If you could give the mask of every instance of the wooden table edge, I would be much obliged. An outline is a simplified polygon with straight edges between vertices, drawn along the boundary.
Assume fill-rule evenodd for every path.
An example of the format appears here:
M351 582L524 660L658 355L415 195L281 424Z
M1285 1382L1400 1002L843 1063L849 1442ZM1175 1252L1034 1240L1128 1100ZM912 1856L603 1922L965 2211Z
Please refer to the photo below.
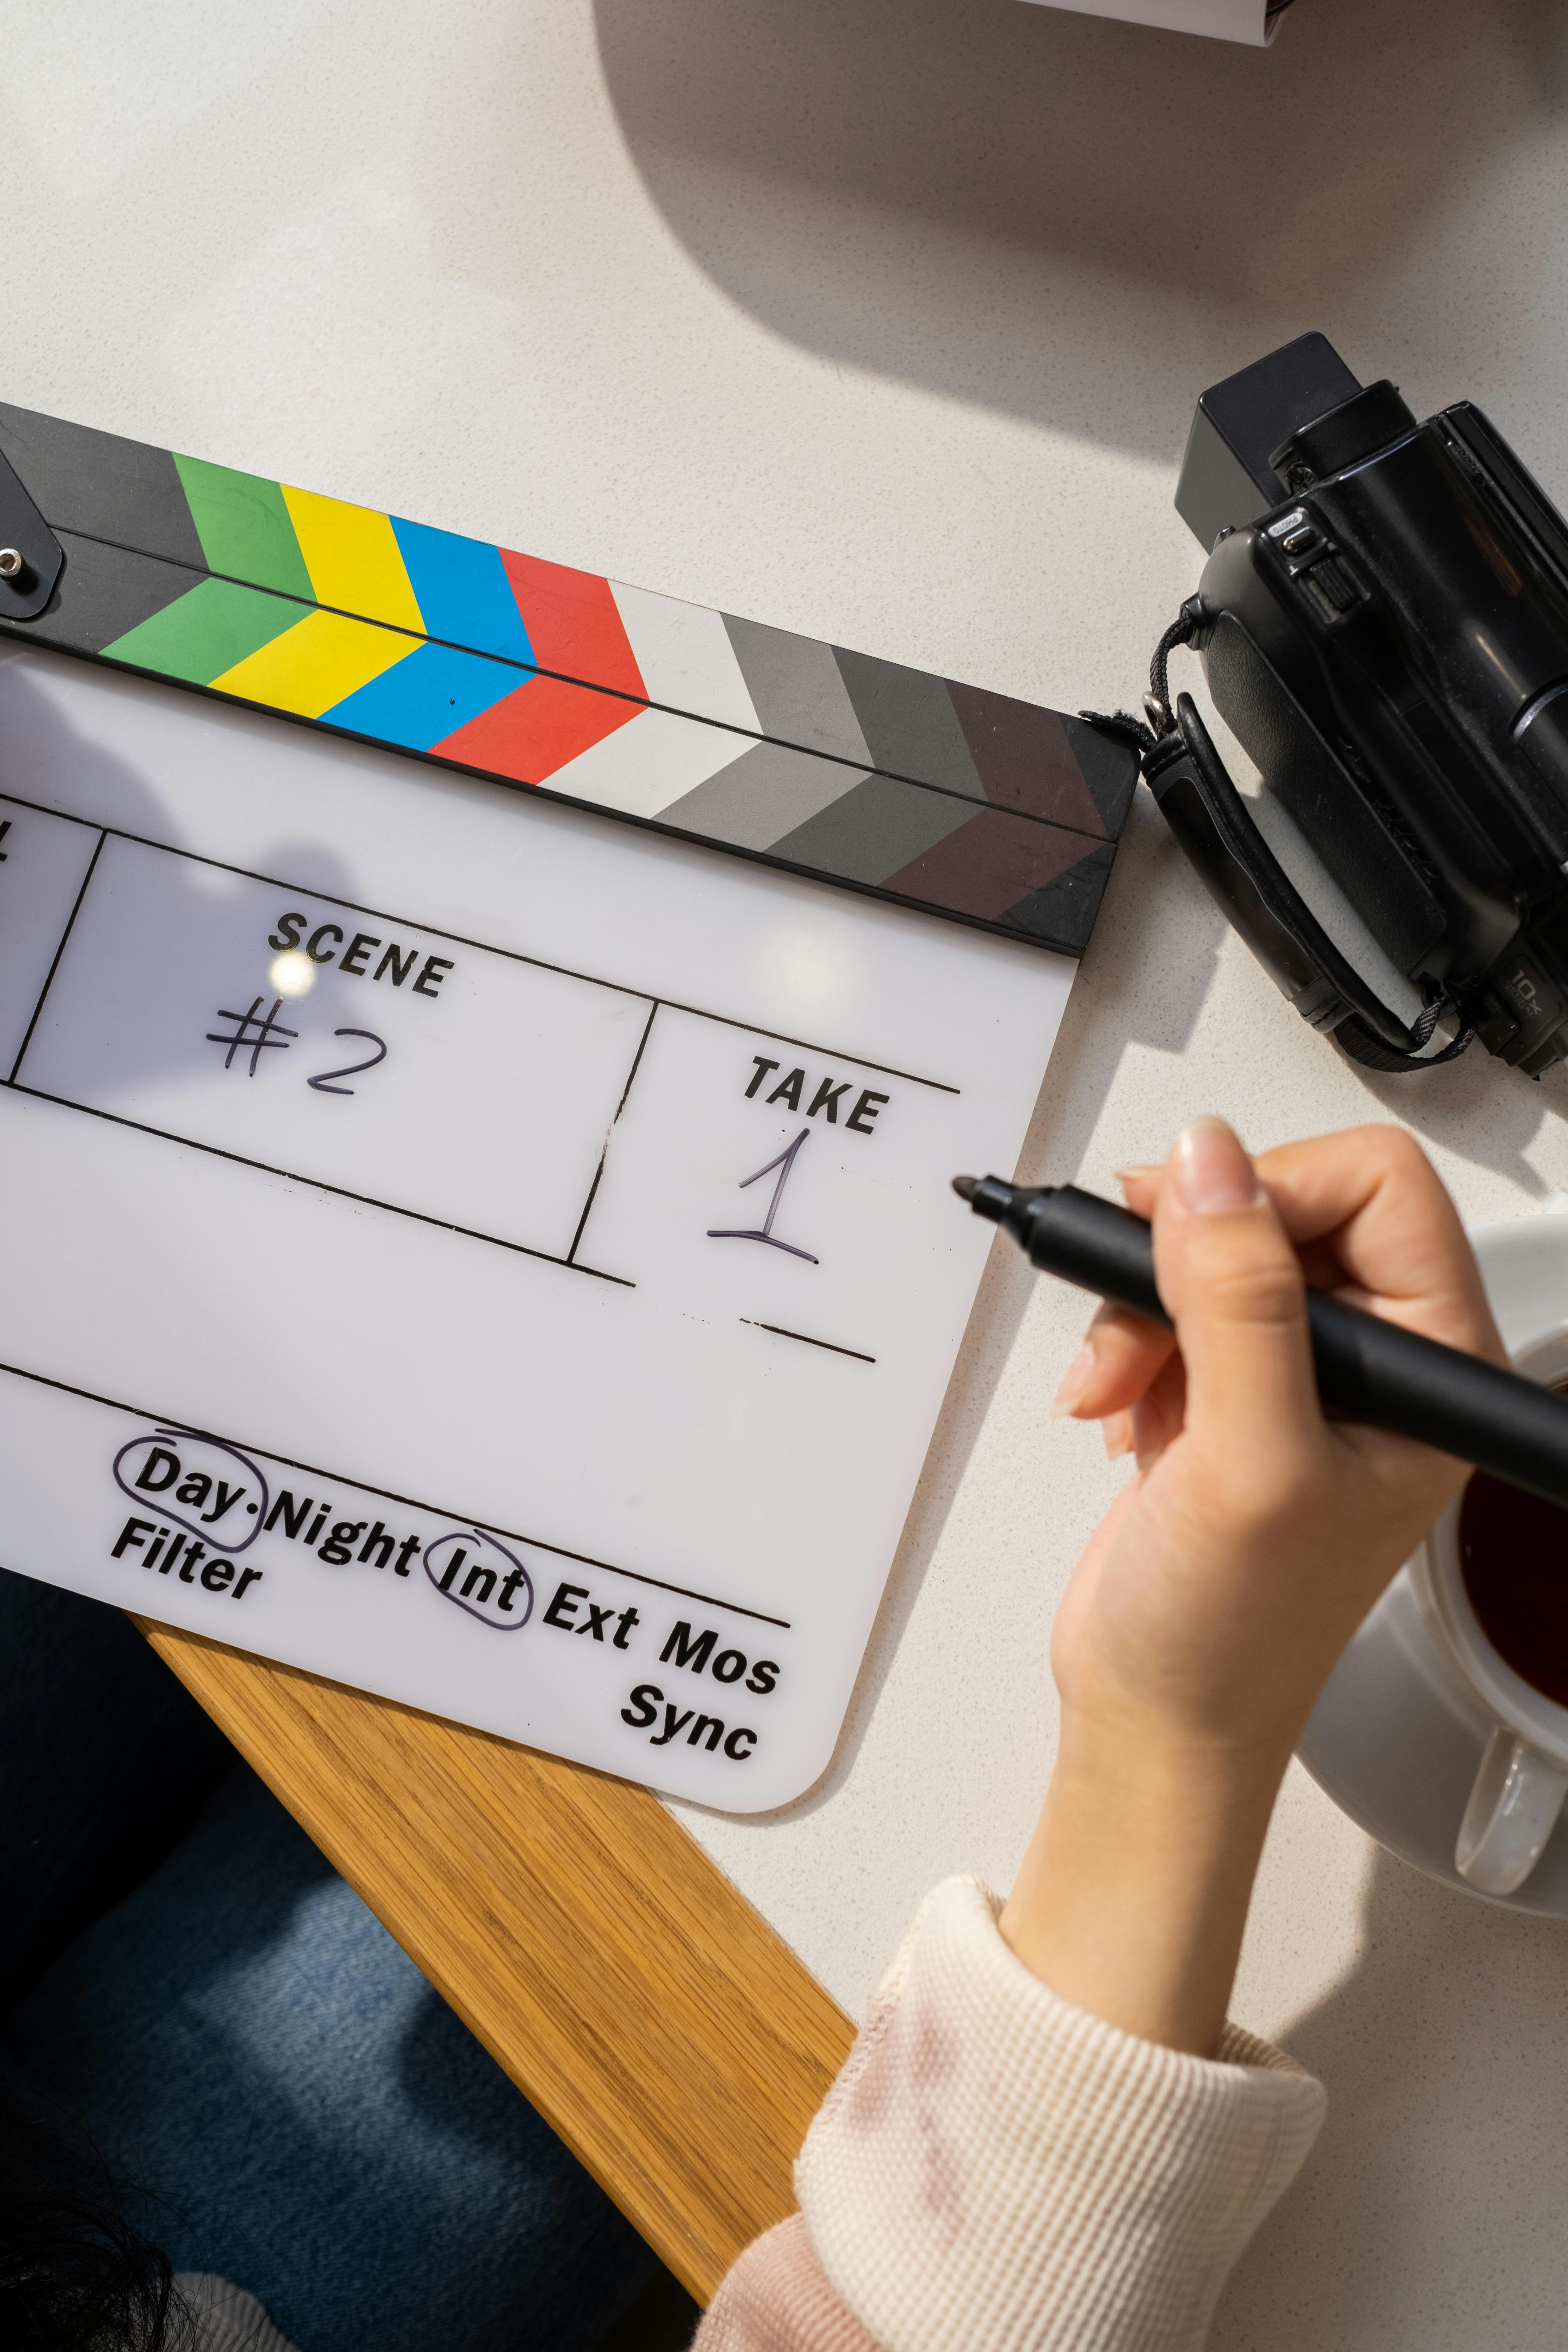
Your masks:
M137 1618L144 1636L461 2019L692 2294L705 2304L743 2244L795 2210L790 2171L806 2126L848 2050L854 2028L828 1994L694 1840L647 1790L164 1625Z

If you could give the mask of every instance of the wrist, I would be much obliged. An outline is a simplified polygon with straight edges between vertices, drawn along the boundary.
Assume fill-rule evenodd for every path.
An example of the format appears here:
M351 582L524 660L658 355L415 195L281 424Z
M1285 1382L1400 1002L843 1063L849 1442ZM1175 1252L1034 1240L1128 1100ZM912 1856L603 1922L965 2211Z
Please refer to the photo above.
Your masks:
M1212 2053L1224 2023L1253 1879L1289 1749L1279 1743L1217 1738L1160 1720L1077 1717L1065 1713L1060 1751L1044 1811L1002 1920L1003 1933L1023 1963L1066 1999L1130 2032L1200 2054Z
M1189 1814L1230 1818L1249 1803L1270 1804L1297 1740L1295 1714L1283 1723L1279 1706L1258 1706L1247 1721L1231 1709L1223 1721L1190 1712L1119 1700L1099 1690L1091 1696L1062 1701L1053 1781L1070 1785L1083 1795L1134 1811L1175 1807Z
M1228 1777L1254 1786L1259 1774L1282 1775L1323 1678L1310 1661L1301 1671L1255 1659L1221 1675L1173 1669L1151 1692L1149 1674L1142 1668L1134 1686L1115 1672L1086 1670L1080 1660L1057 1676L1060 1706L1058 1764L1114 1784L1154 1774L1199 1788L1213 1788Z

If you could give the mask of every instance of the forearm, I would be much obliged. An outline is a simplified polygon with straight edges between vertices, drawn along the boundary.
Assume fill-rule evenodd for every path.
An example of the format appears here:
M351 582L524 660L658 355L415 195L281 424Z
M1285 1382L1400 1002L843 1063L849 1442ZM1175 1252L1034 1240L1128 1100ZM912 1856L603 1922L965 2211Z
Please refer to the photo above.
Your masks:
M1058 1612L1051 1663L1064 1703L1060 1757L1039 1826L1000 1921L981 1888L953 1881L933 1895L810 2136L796 2174L803 2214L743 2259L706 2321L699 2352L1072 2352L1088 2344L1197 2352L1229 2267L1301 2162L1324 2111L1321 2088L1225 2020L1257 1865L1290 1746L1333 1659L1454 1488L1455 1466L1405 1442L1323 1419L1316 1399L1303 1281L1350 1288L1411 1329L1495 1357L1500 1346L1455 1213L1418 1150L1392 1129L1327 1140L1251 1163L1228 1129L1203 1120L1187 1129L1166 1167L1128 1175L1129 1205L1153 1221L1157 1283L1174 1328L1113 1313L1099 1317L1061 1401L1079 1418L1137 1415L1139 1467L1091 1541Z
M1056 1993L1124 2031L1176 2050L1207 2057L1217 2050L1242 1941L1250 1892L1287 1752L1245 1750L1173 1738L1152 1724L1108 1727L1081 1721L1065 1713L1058 1765L1036 1832L1001 1919L1002 1933L1023 1963Z

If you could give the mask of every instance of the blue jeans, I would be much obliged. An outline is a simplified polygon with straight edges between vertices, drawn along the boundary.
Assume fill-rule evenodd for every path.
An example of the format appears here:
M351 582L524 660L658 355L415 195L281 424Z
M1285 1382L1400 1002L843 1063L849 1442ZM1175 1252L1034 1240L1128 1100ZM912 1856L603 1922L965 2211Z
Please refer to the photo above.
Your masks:
M32 1640L32 1675L14 1675L0 1727L0 1789L16 1786L13 1759L51 1742L63 1757L65 1789L41 1792L46 1840L0 1837L0 1903L7 1913L21 1843L47 1866L51 1829L81 1850L79 1814L115 1784L129 1718L89 1706L106 1654L142 1685L166 1728L153 1747L161 1768L174 1743L205 1804L183 1832L166 1775L136 1749L129 1774L161 1798L174 1843L156 1868L52 1956L0 2030L7 2072L87 2129L113 2167L137 2183L130 2216L181 2270L212 2270L256 2294L302 2352L589 2352L658 2267L651 2252L294 1822L247 1769L216 1759L177 1686L106 1635L106 1620L149 1657L134 1631L106 1610L0 1574L0 1658L19 1628Z

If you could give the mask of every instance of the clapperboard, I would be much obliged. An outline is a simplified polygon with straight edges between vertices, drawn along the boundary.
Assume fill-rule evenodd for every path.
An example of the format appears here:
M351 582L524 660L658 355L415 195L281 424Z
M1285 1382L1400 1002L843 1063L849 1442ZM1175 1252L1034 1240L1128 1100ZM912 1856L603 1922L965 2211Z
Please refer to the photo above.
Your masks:
M829 1760L980 1276L987 1237L948 1191L955 1171L1013 1169L1134 784L1131 756L1078 719L545 562L23 411L0 409L0 1171L8 1267L0 1360L0 1561L11 1569L728 1811L774 1807L807 1788Z

